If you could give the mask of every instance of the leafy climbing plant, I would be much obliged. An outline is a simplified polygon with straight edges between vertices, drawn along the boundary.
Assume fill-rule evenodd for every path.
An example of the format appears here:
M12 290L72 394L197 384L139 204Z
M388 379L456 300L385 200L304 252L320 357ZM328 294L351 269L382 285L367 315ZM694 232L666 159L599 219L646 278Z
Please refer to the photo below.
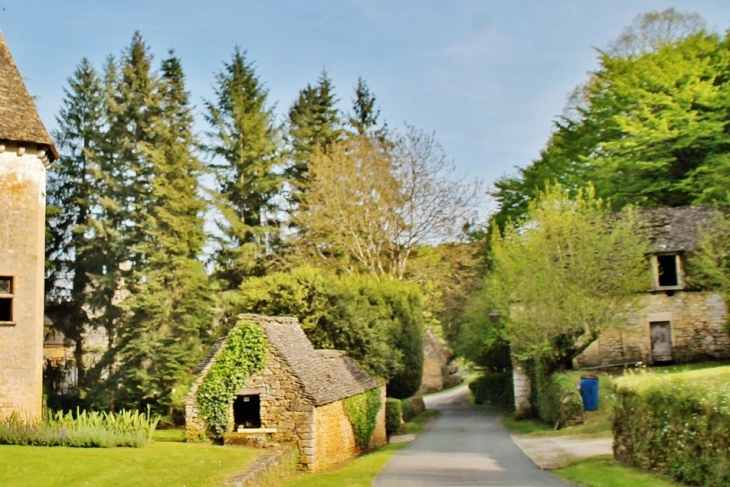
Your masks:
M381 392L380 388L375 388L368 391L344 399L343 403L345 412L352 426L354 432L357 445L362 450L366 450L369 445L377 423L377 414L381 406Z
M230 412L236 392L250 375L260 370L265 362L268 343L260 326L250 323L243 323L229 335L225 347L222 351L204 379L198 392L197 399L201 414L207 426L216 438L220 438L228 431Z

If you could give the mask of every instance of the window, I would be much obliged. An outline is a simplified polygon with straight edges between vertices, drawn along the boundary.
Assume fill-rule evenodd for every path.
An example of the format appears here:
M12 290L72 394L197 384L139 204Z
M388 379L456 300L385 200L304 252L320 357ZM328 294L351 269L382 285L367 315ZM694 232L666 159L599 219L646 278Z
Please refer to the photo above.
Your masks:
M0 276L0 322L13 322L13 300L14 296L13 291L13 277Z
M659 254L652 257L655 279L655 288L662 289L680 289L684 288L681 271L681 262L679 254Z
M260 409L260 396L257 394L252 394L250 395L238 395L234 401L233 408L235 427L241 426L244 428L261 428Z

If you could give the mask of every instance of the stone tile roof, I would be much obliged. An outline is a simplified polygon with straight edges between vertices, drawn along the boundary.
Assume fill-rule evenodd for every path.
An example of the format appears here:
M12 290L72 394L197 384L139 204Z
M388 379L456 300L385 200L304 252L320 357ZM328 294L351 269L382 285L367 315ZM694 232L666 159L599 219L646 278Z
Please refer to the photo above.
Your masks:
M58 153L53 142L45 128L38 114L34 103L27 90L3 37L0 32L0 140L19 142L29 142L47 146L50 150L49 159L58 158Z
M708 223L716 210L707 207L694 206L690 207L662 208L638 210L637 215L641 226L646 230L650 243L650 251L655 252L668 252L693 251L699 248L702 225Z
M291 374L298 379L304 394L317 406L328 404L372 389L379 385L376 380L367 374L354 360L347 356L345 352L332 350L315 350L305 334L296 318L280 317L272 317L250 314L244 314L238 316L238 322L252 322L261 325L275 353L280 356L289 368Z

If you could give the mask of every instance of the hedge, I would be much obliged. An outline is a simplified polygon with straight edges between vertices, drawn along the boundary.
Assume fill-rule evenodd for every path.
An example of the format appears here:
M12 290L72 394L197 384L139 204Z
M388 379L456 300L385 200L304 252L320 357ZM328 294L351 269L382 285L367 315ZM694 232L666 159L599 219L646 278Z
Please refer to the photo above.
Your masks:
M541 377L538 372L537 377L536 405L539 418L546 423L559 427L578 424L582 423L584 406L582 398L579 392L578 386L570 376L560 373L555 373L547 377Z
M631 374L615 381L614 389L616 396L614 423L614 454L617 459L632 466L658 472L670 476L683 484L695 486L730 486L730 366L674 374L648 373Z
M386 407L385 411L386 415L386 431L389 436L399 430L401 426L402 416L402 408L400 400L393 398L386 398Z
M485 404L510 410L514 410L514 393L512 372L498 372L484 375L476 379L468 385L473 394L476 404Z
M402 413L402 417L404 421L408 421L413 418L421 414L425 411L425 404L422 396L415 396L408 398L401 400Z

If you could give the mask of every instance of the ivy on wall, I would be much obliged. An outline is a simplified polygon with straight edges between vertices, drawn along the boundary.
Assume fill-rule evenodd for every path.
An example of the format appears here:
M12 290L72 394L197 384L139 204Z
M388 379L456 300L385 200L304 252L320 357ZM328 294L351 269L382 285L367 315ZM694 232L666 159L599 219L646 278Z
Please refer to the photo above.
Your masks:
M354 432L357 445L362 450L366 450L369 445L377 423L377 414L381 406L381 392L380 388L375 388L371 390L343 399L344 409L346 414L352 426Z
M261 369L265 362L268 343L260 326L250 323L243 323L230 334L224 348L202 382L197 395L197 399L201 414L208 428L216 438L220 438L228 431L231 408L237 392L248 377Z

